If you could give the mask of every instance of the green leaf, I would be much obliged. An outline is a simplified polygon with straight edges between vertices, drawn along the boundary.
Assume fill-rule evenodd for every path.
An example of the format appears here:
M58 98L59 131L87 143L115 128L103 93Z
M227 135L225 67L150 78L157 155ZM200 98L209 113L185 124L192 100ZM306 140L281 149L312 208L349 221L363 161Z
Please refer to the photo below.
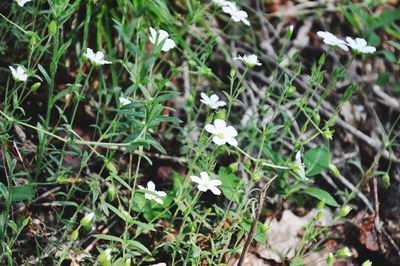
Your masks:
M20 185L22 186L18 186L10 188L9 192L10 198L12 202L19 201L21 201L33 198L35 195L35 191L33 186L29 185Z
M124 241L120 238L112 235L98 234L94 234L93 236L99 239L111 241L118 242L122 243Z
M398 50L400 50L400 44L394 41L388 41L389 44Z
M340 206L336 201L327 191L317 188L306 188L302 190L305 193L322 201L323 201L327 204L334 207L338 207Z
M151 253L144 245L137 241L133 240L128 240L128 246L131 248L133 248L139 251L141 251L147 253L149 255L151 255Z
M228 200L232 200L237 203L240 203L244 194L243 185L243 184L239 178L237 177L227 169L223 167L221 167L218 173L219 178L223 184L219 187L224 195Z
M304 153L304 160L305 168L307 169L306 174L306 176L313 176L318 174L324 171L325 170L329 169L329 152L326 146L322 146L309 150Z

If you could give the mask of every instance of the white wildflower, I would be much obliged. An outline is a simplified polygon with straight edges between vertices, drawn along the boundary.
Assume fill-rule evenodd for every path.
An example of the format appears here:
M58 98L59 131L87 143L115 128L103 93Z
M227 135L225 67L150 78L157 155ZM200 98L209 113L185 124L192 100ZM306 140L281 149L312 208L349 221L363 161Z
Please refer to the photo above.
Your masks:
M249 55L247 54L243 56L239 56L232 59L236 60L240 60L241 61L250 68L251 68L257 65L257 66L261 66L262 65L261 62L259 62L257 55L253 54Z
M213 194L218 195L222 194L221 193L221 192L217 186L219 186L223 183L219 180L215 179L210 179L209 175L205 172L201 172L200 175L200 177L196 176L190 176L191 180L199 185L197 187L200 191L205 192L208 190L210 190Z
M211 108L213 109L217 109L226 105L226 102L222 101L220 101L218 96L216 94L212 94L209 98L205 93L201 93L201 102L205 104Z
M301 152L299 151L296 153L294 165L295 167L294 171L303 179L307 179L305 175L305 168L303 163L301 159Z
M353 49L355 51L359 53L374 53L376 50L376 48L371 46L368 46L366 40L361 38L357 38L354 40L353 38L349 37L346 38L347 44L347 45Z
M15 70L15 68L11 66L9 66L9 68L15 81L22 82L23 82L27 81L28 77L25 70L22 66L18 66Z
M111 64L111 62L106 60L104 60L104 53L100 51L94 53L92 49L88 48L85 54L84 55L91 63L92 65L97 66L103 65L106 64Z
M161 49L162 51L167 52L171 49L175 47L176 45L175 41L169 38L168 39L169 35L165 30L159 30L157 33L156 30L154 28L150 27L150 42L155 45L158 45L164 41L163 45Z
M224 12L230 15L232 20L235 22L241 22L248 26L250 26L250 23L248 19L247 20L248 16L247 12L238 9L238 8L234 3L227 1L223 7L222 8L223 12Z
M214 125L210 124L205 125L205 130L215 136L212 139L215 144L220 145L227 143L233 146L237 146L238 144L237 140L235 138L238 134L236 130L231 126L227 126L224 120L219 119L214 120Z
M163 204L163 200L162 198L166 196L166 193L162 191L157 191L155 188L155 184L151 181L150 180L147 184L147 188L142 187L144 186L139 185L138 187L143 190L147 190L151 192L152 192L152 194L148 193L145 193L145 198L151 200L153 200L160 204Z
M130 100L122 96L120 98L119 96L119 101L121 106L124 106L130 104L131 102Z
M345 51L347 51L349 50L345 41L336 37L336 36L329 32L323 31L318 31L317 34L319 37L323 38L323 42L331 46L338 46Z

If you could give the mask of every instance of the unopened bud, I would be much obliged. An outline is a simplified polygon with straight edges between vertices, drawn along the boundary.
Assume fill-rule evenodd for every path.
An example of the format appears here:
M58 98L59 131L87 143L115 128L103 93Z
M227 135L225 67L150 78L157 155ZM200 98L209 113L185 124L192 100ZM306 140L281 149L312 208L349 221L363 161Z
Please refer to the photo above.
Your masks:
M80 223L83 227L87 227L91 226L91 224L95 216L95 214L96 213L92 212L87 214L81 219Z
M336 252L336 256L340 258L345 258L353 256L353 255L349 248L347 247L345 247L340 249Z
M100 253L97 259L100 265L104 266L108 266L111 265L111 249L109 248Z
M329 266L333 265L334 261L334 255L331 253L330 253L327 258L326 261L328 266L329 264Z
M334 176L339 177L341 175L339 170L338 169L334 164L330 163L329 166L329 167L331 171L334 175Z
M347 216L351 210L352 209L351 206L347 205L344 205L344 207L343 205L339 211L339 215L343 217Z
M372 266L372 262L369 260L365 261L364 261L361 266Z
M55 35L57 31L57 25L55 21L53 20L52 20L49 25L48 28L49 32L51 35Z

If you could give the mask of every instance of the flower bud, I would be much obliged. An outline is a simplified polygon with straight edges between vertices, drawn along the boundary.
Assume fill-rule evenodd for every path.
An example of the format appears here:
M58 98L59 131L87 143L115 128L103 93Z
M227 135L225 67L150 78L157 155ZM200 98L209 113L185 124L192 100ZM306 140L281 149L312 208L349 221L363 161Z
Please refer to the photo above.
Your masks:
M268 231L269 227L269 225L267 224L263 224L261 228L261 232L266 233Z
M81 219L80 223L83 227L87 227L91 226L91 224L95 216L95 214L96 213L92 212L87 214Z
M124 265L125 266L131 266L131 258L129 258L125 260Z
M343 217L347 216L351 210L352 209L351 206L347 205L344 205L344 207L343 205L339 211L339 215Z
M78 238L79 234L79 228L75 230L74 230L71 235L70 238L71 241L74 241Z
M294 95L296 91L296 87L294 86L288 86L286 90L287 90L287 95L290 97Z
M32 92L36 91L41 85L41 83L39 82L35 82L37 83L34 83L31 87Z
M230 76L231 78L235 76L235 69L233 68L231 68L230 72Z
M334 261L334 255L331 253L330 253L327 258L326 261L328 266L329 264L329 266L333 265Z
M108 266L111 265L111 258L112 260L111 253L111 249L109 248L100 253L97 259L100 265L104 266Z
M365 261L364 261L361 266L372 266L372 262L369 260Z
M112 185L108 187L107 192L107 199L109 202L113 202L115 198L116 194L115 187Z
M339 177L341 175L339 170L338 169L334 164L330 163L329 166L329 167L331 171L334 175L334 176Z
M236 162L235 163L231 163L228 168L229 168L229 170L233 173L235 173L238 169L239 164Z
M293 33L294 26L292 25L291 24L286 32L285 37L288 41L290 39Z
M345 247L340 249L336 252L336 256L340 258L345 258L353 256L353 255L349 248L347 247Z
M57 32L57 25L55 21L53 20L52 20L49 25L48 28L49 32L51 35L55 35Z
M316 125L319 125L321 118L318 112L316 112L313 116L313 120Z
M390 176L386 173L382 178L383 187L386 189L387 188L390 186Z
M325 129L327 130L323 131L323 136L330 140L334 137L333 136L334 130Z
M321 201L317 204L317 208L319 209L323 209L325 205L325 201Z

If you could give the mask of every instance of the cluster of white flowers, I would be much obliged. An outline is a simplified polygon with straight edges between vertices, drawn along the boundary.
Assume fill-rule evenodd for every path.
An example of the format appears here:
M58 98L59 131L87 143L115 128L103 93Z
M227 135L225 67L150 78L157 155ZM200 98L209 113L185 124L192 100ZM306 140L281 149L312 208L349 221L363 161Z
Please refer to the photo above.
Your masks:
M356 53L373 53L376 51L376 47L368 46L366 40L361 38L358 38L354 39L350 37L346 37L346 41L343 40L337 37L331 33L330 32L322 31L318 31L317 34L319 37L323 38L323 42L331 46L337 46L344 50L344 51L348 51L349 47Z
M248 13L244 11L239 9L236 5L236 4L230 1L222 0L212 0L215 4L221 7L222 7L223 12L226 13L231 16L231 19L235 22L241 22L250 27L250 23L248 19Z

